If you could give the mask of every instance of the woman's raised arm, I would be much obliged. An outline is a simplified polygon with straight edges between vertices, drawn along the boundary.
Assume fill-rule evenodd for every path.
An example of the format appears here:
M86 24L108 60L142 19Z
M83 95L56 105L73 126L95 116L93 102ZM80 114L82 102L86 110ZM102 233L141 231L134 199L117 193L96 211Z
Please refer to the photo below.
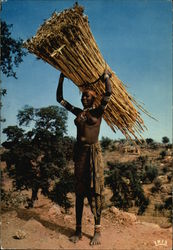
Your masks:
M100 105L96 108L96 114L97 116L101 116L104 112L105 109L110 99L112 92L111 84L110 80L111 74L107 71L106 70L103 76L103 81L105 84L105 92L101 100L101 101Z
M81 111L81 109L80 109L76 107L75 107L65 100L63 98L63 90L64 74L62 73L61 72L58 85L56 93L56 98L57 102L58 102L65 108L69 111L73 113L73 114L77 116Z

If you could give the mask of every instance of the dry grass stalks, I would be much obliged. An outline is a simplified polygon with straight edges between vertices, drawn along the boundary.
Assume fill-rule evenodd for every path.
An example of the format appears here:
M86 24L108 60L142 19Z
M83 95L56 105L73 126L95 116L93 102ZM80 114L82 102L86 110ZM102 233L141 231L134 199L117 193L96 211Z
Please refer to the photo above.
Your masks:
M111 99L105 111L104 118L107 123L113 130L120 129L127 139L137 139L142 138L141 134L144 130L146 128L140 114L135 107L139 108L143 112L147 113L127 92L124 85L121 81L107 64L104 59L98 47L89 27L88 18L83 13L83 7L77 5L60 13L55 13L40 27L35 36L25 42L24 47L34 54L62 72L65 76L72 80L79 88L82 91L86 86L96 91L98 98L97 103L98 105L104 92L104 85L102 81L98 79L102 76L106 67L112 74L111 81L113 93L112 94ZM98 80L95 84L90 84L96 81Z

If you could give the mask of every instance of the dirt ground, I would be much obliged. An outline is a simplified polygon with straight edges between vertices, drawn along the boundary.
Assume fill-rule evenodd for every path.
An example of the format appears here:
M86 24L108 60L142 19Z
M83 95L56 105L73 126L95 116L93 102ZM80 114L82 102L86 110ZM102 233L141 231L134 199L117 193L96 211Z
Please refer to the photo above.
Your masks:
M35 249L39 250L46 249L70 249L79 250L87 249L120 250L172 250L172 228L165 217L156 217L152 215L152 211L148 211L146 215L138 217L133 213L126 213L119 210L114 207L108 208L103 211L101 225L102 223L102 232L101 245L93 246L89 245L94 229L94 222L92 214L86 200L85 204L83 218L83 238L79 242L75 244L69 241L69 237L74 234L75 224L75 207L71 208L68 214L65 214L61 207L53 203L39 193L38 199L35 204L34 208L28 209L21 205L18 209L4 210L1 211L1 249ZM124 162L133 160L138 156L133 154L122 157L122 154L118 152L107 152L104 156L105 165L108 160L111 161L122 159L120 160ZM6 178L4 180L4 186L9 190L13 187L10 179ZM159 151L153 155L153 151L151 152L141 152L147 154L151 157L158 158ZM148 186L144 187L146 192L151 188L149 184ZM107 204L109 201L110 195L108 191L107 196ZM2 169L6 167L3 164ZM152 205L150 210L153 210Z
M79 242L75 244L69 241L69 237L74 233L75 225L75 218L74 207L70 210L68 214L63 213L63 211L59 206L54 204L46 198L39 194L39 198L36 202L34 208L28 209L22 206L16 210L6 211L1 214L1 249L76 249L101 249L124 250L144 250L142 249L153 250L172 249L172 242L171 238L172 232L172 228L161 228L156 224L142 222L133 214L122 212L114 207L104 210L102 218L102 234L101 245L91 246L89 244L93 233L94 221L87 202L85 203L83 221L83 238Z

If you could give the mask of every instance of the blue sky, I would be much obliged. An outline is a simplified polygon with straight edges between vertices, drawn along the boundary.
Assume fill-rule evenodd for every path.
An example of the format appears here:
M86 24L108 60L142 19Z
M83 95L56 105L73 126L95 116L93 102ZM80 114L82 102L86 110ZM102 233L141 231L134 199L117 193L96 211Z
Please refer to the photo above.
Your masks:
M127 91L139 101L143 103L145 108L158 120L157 122L142 114L142 117L148 129L143 135L144 138L152 138L157 141L161 141L163 136L168 136L172 141L172 110L171 112L172 101L172 26L171 28L172 16L171 10L172 6L171 1L167 0L80 0L77 2L85 7L85 14L89 17L90 27L92 32L104 58L112 69L127 86ZM37 108L52 105L58 105L55 98L56 89L60 72L41 60L37 61L34 55L29 54L19 66L16 70L19 79L7 78L2 75L2 87L7 89L7 94L3 100L3 107L2 114L6 121L1 127L17 124L16 114L26 104ZM72 7L75 1L67 0L8 0L2 3L2 10L1 17L9 24L13 24L12 35L15 39L21 37L24 41L34 35L39 27L45 19L49 18L54 11L60 12L66 8ZM71 81L66 79L64 86L64 97L75 106L81 107L79 90ZM114 133L103 120L100 133L100 137L107 136L113 139L125 138L120 132ZM76 128L73 122L74 116L69 113L68 124L68 135L76 137Z

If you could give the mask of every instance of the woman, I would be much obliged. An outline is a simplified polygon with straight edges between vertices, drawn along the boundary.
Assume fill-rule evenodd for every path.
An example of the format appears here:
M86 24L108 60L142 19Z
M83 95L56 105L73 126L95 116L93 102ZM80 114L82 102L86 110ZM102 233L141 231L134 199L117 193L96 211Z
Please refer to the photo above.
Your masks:
M105 92L100 104L97 108L95 105L96 93L92 90L87 89L83 91L81 101L83 105L84 109L83 110L79 108L73 106L65 100L63 98L63 86L64 76L61 72L57 90L56 97L58 102L69 111L73 113L76 117L74 121L77 128L77 141L74 150L75 174L76 183L75 187L76 201L76 230L75 235L71 237L71 241L75 243L82 238L82 231L81 226L84 201L84 198L87 197L93 214L94 215L95 225L94 235L90 243L91 245L100 244L101 228L100 222L103 200L104 178L104 172L102 160L101 149L99 144L98 139L102 117L105 108L110 98L111 94L110 73L106 70L102 79L105 83Z

